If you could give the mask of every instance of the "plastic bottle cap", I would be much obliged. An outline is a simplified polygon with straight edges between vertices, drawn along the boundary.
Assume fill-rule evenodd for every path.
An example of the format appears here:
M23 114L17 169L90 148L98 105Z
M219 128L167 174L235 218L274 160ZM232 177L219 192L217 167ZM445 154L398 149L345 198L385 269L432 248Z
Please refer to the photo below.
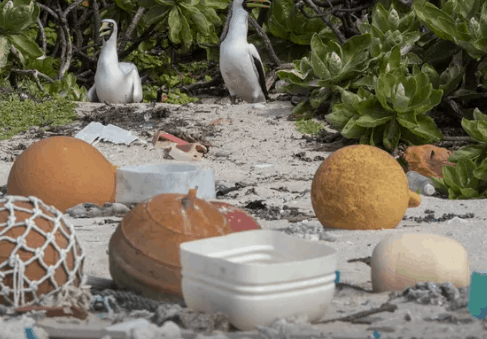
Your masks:
M426 184L424 187L424 192L428 195L433 195L435 192L435 187L430 184Z

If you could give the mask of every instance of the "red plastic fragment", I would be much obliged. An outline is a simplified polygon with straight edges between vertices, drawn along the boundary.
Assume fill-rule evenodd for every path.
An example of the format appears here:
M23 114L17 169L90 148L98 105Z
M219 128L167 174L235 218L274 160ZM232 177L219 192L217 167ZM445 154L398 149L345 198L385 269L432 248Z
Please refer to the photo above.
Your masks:
M210 201L211 204L218 208L219 212L223 214L231 224L232 231L235 232L245 231L248 230L261 229L261 227L254 218L253 218L244 211L230 204L224 202L216 201Z
M171 134L167 133L163 131L159 131L154 133L153 141L152 141L154 145L156 145L158 141L169 141L177 143L179 147L180 146L186 145L189 143Z

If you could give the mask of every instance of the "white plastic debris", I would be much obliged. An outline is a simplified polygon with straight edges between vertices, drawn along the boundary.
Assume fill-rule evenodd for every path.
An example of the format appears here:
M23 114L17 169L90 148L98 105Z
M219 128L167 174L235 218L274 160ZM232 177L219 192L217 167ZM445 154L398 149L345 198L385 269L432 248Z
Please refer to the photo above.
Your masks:
M142 328L146 328L151 324L149 320L143 319L137 319L132 321L124 322L110 326L106 328L102 331L102 335L108 335L113 338L122 339L128 339L133 337L132 333L135 329Z
M111 124L105 126L98 122L92 122L74 136L74 137L87 142L90 144L94 145L101 141L108 141L117 144L124 144L128 145L139 138L131 134L131 132L124 129Z
M11 339L16 338L23 339L27 339L26 328L32 329L31 334L35 335L39 339L48 339L49 337L46 331L41 328L35 326L35 320L30 317L23 315L22 317L11 319L0 318L0 325L2 329L0 332L0 339Z
M215 188L214 169L195 166L187 164L161 163L163 164L151 164L121 167L116 169L116 188L115 201L124 204L139 203L160 194L171 193L182 194L186 194L190 188L198 187L197 192L197 197L201 199L215 199Z

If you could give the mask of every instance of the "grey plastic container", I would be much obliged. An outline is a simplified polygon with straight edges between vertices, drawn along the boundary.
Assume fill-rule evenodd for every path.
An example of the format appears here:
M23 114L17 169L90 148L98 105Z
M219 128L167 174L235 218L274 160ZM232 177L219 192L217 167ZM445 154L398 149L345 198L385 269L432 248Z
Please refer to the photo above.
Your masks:
M115 201L126 204L137 203L141 202L163 193L171 193L186 194L192 188L198 187L197 192L197 197L201 199L214 199L216 194L215 191L214 168L200 168L196 166L187 164L148 164L145 165L121 167L116 170L116 190Z
M182 293L187 306L195 311L214 312L220 311L228 315L231 323L240 330L253 330L256 325L266 325L279 317L286 317L298 314L306 314L311 322L321 319L327 312L335 290L337 251L322 242L311 242L273 230L251 230L228 235L181 243L180 253L182 280Z

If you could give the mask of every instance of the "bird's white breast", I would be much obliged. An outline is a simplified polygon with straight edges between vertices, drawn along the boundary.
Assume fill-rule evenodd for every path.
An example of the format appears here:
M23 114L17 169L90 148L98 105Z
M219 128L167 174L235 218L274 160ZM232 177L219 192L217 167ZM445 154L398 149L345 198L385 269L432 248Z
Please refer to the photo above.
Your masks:
M133 86L132 79L117 68L116 70L103 68L98 71L95 76L96 89L97 95L101 102L107 101L113 103L128 103L132 96Z
M238 41L224 40L220 49L220 70L225 83L230 92L247 101L248 102L252 102L252 94L256 88L260 89L260 86L251 55L248 51L248 45L246 41Z

